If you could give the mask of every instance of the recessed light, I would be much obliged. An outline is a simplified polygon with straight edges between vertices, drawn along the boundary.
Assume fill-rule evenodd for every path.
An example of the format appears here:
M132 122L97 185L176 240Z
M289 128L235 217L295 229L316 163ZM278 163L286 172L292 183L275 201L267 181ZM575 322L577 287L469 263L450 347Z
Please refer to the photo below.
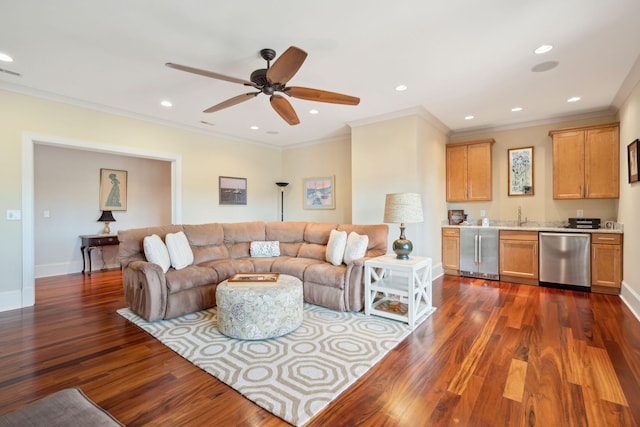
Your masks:
M547 45L543 44L534 50L534 53L537 54L541 54L546 53L552 50L553 48L553 46L551 45Z
M408 87L406 85L402 84L401 84L395 87L396 92L397 91L403 91L407 90Z
M476 117L472 115L468 115L463 118L466 120L471 120L475 118Z
M13 58L7 54L2 52L0 52L0 61L5 62L13 62Z
M251 128L249 129L254 130L259 130L259 127L255 125L253 125L249 127Z
M513 112L518 112L523 110L523 108L521 107L515 107L510 110Z
M319 110L315 109L311 109L309 112L310 114L315 115L319 114Z
M568 99L567 98L567 102L571 103L576 102L582 99L578 96L574 96L572 97Z
M168 100L163 100L159 103L164 107L169 108L173 106L172 102Z

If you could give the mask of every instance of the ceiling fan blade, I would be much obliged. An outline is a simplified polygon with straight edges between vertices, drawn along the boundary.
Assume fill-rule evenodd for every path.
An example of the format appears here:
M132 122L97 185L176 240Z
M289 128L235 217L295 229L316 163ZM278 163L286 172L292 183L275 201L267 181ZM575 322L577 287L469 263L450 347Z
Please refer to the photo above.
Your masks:
M255 87L255 84L247 80L237 78L209 71L191 67L173 63L166 63L165 65L171 68L196 74L212 78L245 85Z
M358 105L360 101L360 98L333 92L301 87L289 87L285 89L285 93L295 98L303 99L311 101L349 105Z
M307 56L306 52L294 46L291 46L282 54L278 57L273 65L267 70L267 77L271 83L284 85L293 77L302 65Z
M252 92L250 93L245 93L229 99L213 106L203 111L206 113L210 113L218 111L232 106L251 99L262 92Z
M270 97L270 102L274 110L290 125L296 125L300 123L299 119L295 111L289 102L289 101L280 95L275 94Z

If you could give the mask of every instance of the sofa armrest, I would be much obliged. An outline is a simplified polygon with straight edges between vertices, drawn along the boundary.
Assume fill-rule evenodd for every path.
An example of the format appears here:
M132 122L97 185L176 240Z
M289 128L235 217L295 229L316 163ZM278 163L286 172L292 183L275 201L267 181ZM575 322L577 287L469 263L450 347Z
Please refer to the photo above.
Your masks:
M125 300L128 306L136 313L148 321L160 320L164 318L167 304L167 290L165 274L160 266L156 264L143 261L133 261L124 268L123 273L123 284Z
M364 257L355 260L351 263L347 265L347 270L345 274L345 306L347 310L358 312L363 310L364 306L364 264L366 260L373 258L374 257Z

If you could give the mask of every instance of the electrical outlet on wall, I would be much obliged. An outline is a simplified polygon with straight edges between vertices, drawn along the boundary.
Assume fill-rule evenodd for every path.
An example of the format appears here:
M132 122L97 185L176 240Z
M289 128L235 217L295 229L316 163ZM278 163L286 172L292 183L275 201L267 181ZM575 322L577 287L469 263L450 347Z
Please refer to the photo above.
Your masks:
M582 209L578 209L576 212L576 214L578 218L582 218L584 215L584 211Z
M485 217L486 215L486 211L484 210L480 210L480 215L481 217Z

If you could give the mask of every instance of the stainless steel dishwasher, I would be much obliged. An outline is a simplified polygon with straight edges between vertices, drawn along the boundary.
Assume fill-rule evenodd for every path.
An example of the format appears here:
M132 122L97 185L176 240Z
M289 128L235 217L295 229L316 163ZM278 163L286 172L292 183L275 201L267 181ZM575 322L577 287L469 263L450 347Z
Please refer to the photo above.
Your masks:
M590 234L582 233L568 233L540 232L539 237L540 248L539 269L539 282L541 286L545 286L579 290L590 291L591 281L590 242Z

